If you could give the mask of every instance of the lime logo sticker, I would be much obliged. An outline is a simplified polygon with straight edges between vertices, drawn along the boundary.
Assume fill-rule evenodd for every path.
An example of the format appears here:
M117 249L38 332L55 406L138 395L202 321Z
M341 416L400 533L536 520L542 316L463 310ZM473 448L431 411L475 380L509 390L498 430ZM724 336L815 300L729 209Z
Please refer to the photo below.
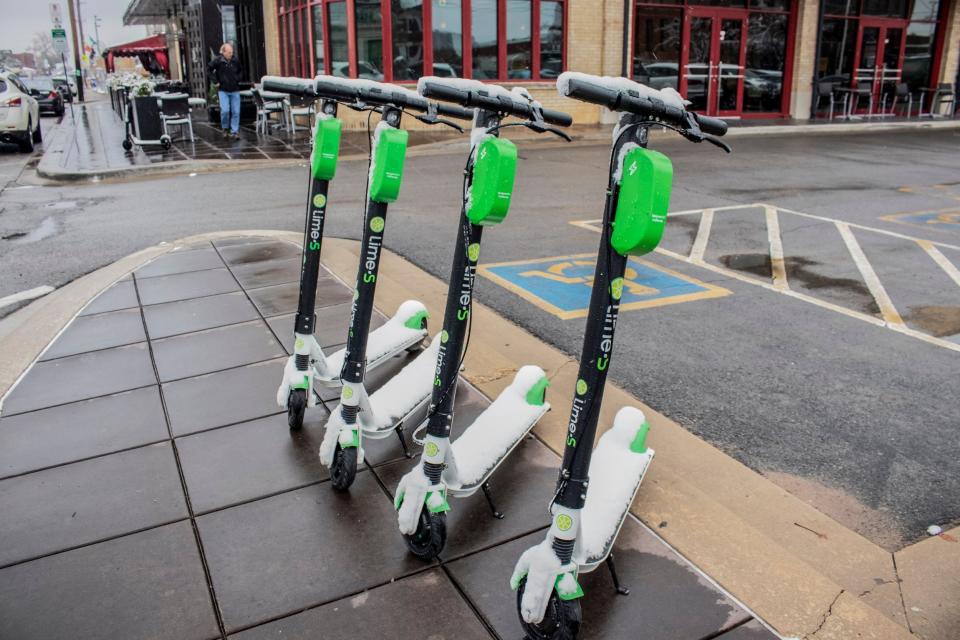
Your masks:
M611 281L611 294L614 300L620 300L622 296L623 291L624 281L622 277L618 277Z
M370 222L370 229L375 232L379 234L383 230L385 226L385 222L384 218L378 216L373 218Z
M576 391L578 395L584 395L588 389L588 385L585 380L579 379L576 384Z
M342 398L346 400L352 398L353 394L353 389L347 386L346 385L343 389L342 394Z
M471 262L475 262L478 260L480 252L480 243L474 243L468 246L468 256Z
M297 338L295 342L295 349L298 350L302 349L304 345L304 343L303 339L299 338Z
M441 343L445 343L449 340L449 335L447 331L443 330L440 337Z
M326 196L322 194L316 194L313 199L313 203L316 208L323 208L326 203Z
M439 452L439 448L437 444L433 442L428 442L425 448L425 452L428 457L435 457Z
M561 531L567 531L571 528L573 524L573 520L569 515L565 514L559 514L556 519L556 524L557 528Z

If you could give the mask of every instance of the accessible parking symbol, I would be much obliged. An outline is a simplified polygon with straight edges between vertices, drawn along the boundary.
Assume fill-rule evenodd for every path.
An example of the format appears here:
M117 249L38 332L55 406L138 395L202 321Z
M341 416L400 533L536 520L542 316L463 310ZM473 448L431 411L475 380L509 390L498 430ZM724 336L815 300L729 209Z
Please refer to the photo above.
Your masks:
M478 266L478 273L517 294L539 307L563 319L583 317L587 315L596 259L596 254L571 255ZM642 309L730 295L729 290L702 282L664 267L632 257L628 262L623 284L620 311Z

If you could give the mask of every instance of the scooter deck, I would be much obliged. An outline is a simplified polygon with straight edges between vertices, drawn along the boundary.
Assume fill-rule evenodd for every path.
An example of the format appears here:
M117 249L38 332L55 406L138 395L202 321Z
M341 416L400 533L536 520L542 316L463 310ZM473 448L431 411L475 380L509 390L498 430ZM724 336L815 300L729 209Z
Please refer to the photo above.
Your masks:
M360 414L364 437L379 438L386 437L392 433L396 426L428 402L432 392L434 374L440 343L439 336L435 336L429 347L425 349L411 362L369 397L370 415L366 415L365 411Z
M370 371L381 365L398 353L412 347L427 336L427 331L423 329L412 329L399 322L395 322L391 320L369 334L367 345L366 371ZM326 358L327 370L333 374L328 376L314 375L314 381L325 386L341 386L340 375L343 365L346 350L344 347Z
M615 541L654 455L654 450L648 447L642 454L631 450L629 440L621 437L612 429L601 437L592 457L589 473L589 485L586 502L582 513L580 542L576 559L581 572L591 572L608 557Z
M451 446L456 469L456 478L451 478L447 485L449 491L455 496L466 497L478 490L549 409L550 405L545 401L540 404L530 404L525 397L526 389L515 383L505 389Z

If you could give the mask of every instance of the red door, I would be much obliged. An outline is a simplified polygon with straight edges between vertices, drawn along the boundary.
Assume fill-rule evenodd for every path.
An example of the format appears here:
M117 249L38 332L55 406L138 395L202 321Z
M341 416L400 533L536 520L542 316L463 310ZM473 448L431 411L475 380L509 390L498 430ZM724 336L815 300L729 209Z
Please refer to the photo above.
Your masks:
M697 7L688 10L685 17L683 39L687 44L682 54L682 69L680 91L692 104L693 109L711 115L727 117L736 117L742 113L746 55L747 15L745 11L737 10Z
M883 90L901 81L904 56L905 40L904 36L906 23L902 20L861 19L858 37L857 56L855 63L855 87L870 88L874 103L874 111L878 111Z

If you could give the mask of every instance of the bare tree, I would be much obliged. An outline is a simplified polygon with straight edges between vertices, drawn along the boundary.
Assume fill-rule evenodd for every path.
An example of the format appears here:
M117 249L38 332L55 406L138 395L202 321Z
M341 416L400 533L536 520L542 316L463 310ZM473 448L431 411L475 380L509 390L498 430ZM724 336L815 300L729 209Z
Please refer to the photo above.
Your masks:
M27 49L28 52L33 53L38 66L45 69L52 67L61 62L61 57L54 48L52 38L50 32L38 32L34 34L31 45Z

